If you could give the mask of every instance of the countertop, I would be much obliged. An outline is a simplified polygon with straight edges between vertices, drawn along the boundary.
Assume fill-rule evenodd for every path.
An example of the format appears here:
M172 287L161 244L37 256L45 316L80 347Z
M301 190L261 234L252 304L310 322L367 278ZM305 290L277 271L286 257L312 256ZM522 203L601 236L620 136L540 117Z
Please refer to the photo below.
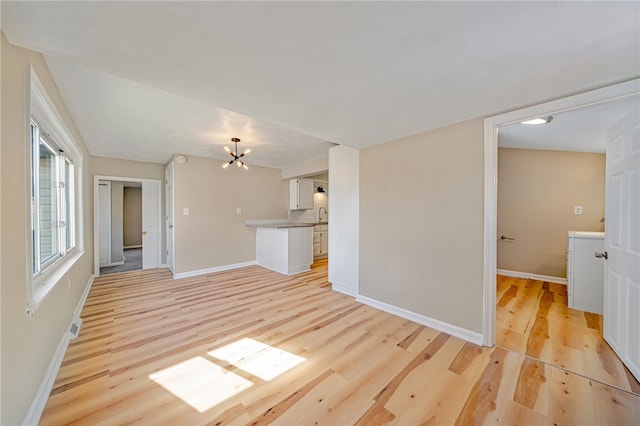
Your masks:
M266 223L262 223L264 224L247 224L246 226L254 227L271 228L290 228L311 227L315 225L308 223L270 223L272 224Z
M312 227L316 225L323 224L328 224L328 222L291 222L286 219L273 219L261 220L246 220L245 223L246 226L255 227L278 228L289 228L308 227Z
M569 231L568 233L569 237L593 238L604 238L605 233L603 232L599 232L579 231Z

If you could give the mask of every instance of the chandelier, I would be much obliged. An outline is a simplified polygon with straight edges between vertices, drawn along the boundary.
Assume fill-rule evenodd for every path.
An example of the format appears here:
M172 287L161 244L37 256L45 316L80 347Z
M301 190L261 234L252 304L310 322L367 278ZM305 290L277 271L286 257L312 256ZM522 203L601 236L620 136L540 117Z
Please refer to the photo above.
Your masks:
M244 152L238 156L238 149L237 145L241 140L235 137L230 139L235 145L235 150L231 151L226 145L224 148L233 158L233 159L222 165L223 169L226 169L227 167L235 162L238 167L242 167L246 170L248 170L247 165L240 159L250 152L250 149L248 149Z

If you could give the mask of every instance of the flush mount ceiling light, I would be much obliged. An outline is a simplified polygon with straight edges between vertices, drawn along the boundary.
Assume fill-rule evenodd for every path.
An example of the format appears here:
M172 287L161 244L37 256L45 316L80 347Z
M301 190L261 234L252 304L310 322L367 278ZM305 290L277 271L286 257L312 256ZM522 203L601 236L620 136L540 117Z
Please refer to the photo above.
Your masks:
M230 139L235 145L235 150L231 151L226 145L224 148L233 158L232 160L226 163L221 166L225 169L230 165L235 162L238 167L243 167L246 171L248 168L241 159L243 157L247 154L250 153L250 149L248 149L242 154L238 155L238 149L237 145L241 140L235 137Z
M553 116L549 116L545 118L537 118L529 120L523 121L522 120L521 124L530 125L534 125L545 124L549 123L553 120Z

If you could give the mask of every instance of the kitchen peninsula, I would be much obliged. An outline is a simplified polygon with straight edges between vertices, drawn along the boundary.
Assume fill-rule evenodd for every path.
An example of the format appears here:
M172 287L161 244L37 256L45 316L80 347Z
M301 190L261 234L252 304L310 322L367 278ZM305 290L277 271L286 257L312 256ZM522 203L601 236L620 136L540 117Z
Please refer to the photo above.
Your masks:
M258 265L286 275L292 275L310 270L313 259L313 223L293 223L286 220L279 220L246 220L245 225L257 228L256 233L256 260Z

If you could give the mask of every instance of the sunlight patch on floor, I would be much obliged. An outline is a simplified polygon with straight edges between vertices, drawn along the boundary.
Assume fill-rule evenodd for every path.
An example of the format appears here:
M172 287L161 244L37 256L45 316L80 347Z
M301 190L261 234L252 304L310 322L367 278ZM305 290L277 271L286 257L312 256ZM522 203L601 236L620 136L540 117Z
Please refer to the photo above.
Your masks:
M154 381L201 413L205 412L211 408L252 386L252 382L236 374L225 369L202 357L196 357L149 375L150 379Z
M208 355L227 362L248 373L268 382L305 361L307 359L249 338L244 338L207 353Z

